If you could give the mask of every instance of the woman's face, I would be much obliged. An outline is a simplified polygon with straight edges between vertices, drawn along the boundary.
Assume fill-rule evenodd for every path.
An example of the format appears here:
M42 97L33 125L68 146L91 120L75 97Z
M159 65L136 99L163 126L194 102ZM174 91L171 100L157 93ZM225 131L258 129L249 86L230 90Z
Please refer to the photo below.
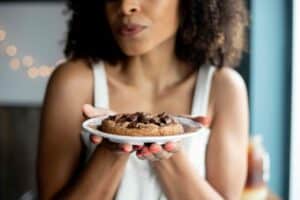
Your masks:
M125 54L129 56L134 56L143 54L149 51L168 40L172 41L175 37L179 24L179 0L106 0L106 16L114 37L120 47Z

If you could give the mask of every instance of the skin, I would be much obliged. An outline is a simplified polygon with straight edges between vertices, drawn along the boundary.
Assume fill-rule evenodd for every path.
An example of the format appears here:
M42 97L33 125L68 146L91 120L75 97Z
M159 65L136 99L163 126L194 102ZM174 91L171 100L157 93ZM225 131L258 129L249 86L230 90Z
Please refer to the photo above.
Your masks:
M73 60L63 64L55 70L49 81L42 111L38 160L37 164L39 193L41 199L82 199L82 195L87 199L112 199L116 192L124 171L130 152L134 151L140 159L149 160L168 199L239 199L243 188L246 176L247 162L248 126L248 107L246 87L242 79L234 70L225 67L215 72L210 95L207 117L211 119L210 127L211 133L207 149L206 174L205 178L198 177L193 173L193 169L183 150L180 149L180 143L168 143L162 146L153 143L150 147L135 147L125 144L111 144L101 138L91 137L92 142L99 144L90 161L83 167L79 167L82 162L83 148L80 138L81 123L89 117L104 114L111 111L104 108L93 109L89 104L93 104L93 71L83 60ZM174 55L175 37L179 22L178 13L178 0L117 0L106 3L106 10L107 18L115 38L124 53L128 55L128 59L112 67L105 62L109 91L110 109L119 113L141 111L157 113L163 111L173 114L190 114L192 98L197 75L197 70L178 60ZM121 23L140 23L147 26L145 30L134 37L129 38L121 37L116 31Z

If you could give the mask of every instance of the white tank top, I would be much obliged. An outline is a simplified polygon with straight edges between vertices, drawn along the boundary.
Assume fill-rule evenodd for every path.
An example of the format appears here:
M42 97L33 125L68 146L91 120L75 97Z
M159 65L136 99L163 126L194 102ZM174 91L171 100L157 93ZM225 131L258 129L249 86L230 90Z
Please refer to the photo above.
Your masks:
M138 159L134 153L130 155L130 156L125 168L125 171L115 197L116 200L163 200L167 199L164 194L160 186L157 178L147 161ZM208 103L212 77L216 67L204 65L198 70L198 74L193 99L191 116L201 115L204 116L207 114ZM210 131L193 136L195 137L188 138L182 141L183 150L184 150L190 161L194 171L195 175L205 177L205 162L206 148L210 133ZM94 97L95 107L100 107L109 108L109 96L106 75L103 62L99 62L93 66L94 76ZM89 133L82 132L82 139L87 148L86 157L87 162L97 146L92 144L89 139Z

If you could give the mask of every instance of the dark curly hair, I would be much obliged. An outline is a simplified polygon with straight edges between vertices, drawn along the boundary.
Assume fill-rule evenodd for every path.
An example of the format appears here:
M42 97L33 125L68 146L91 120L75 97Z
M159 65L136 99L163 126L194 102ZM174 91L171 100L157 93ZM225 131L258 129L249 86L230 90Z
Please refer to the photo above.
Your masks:
M200 66L207 63L220 67L227 66L238 66L243 51L246 49L246 28L248 24L248 14L243 0L180 0L180 23L176 38L175 54L179 59L195 66ZM64 52L67 58L82 58L91 63L94 63L103 60L113 64L124 59L127 57L121 50L114 39L106 19L104 7L107 0L91 0L87 1L77 0L67 0L67 12L72 15L68 23L68 30Z

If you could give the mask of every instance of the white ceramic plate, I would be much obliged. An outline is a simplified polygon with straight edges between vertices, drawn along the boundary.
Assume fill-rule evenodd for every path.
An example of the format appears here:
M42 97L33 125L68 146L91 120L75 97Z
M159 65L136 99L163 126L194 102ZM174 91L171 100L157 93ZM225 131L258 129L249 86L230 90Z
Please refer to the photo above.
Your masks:
M176 135L168 136L129 136L117 135L103 132L97 129L97 126L101 125L103 119L104 119L108 116L101 116L103 117L92 118L87 120L83 122L82 127L85 132L85 134L92 134L100 136L109 140L113 142L120 143L126 143L136 145L141 145L145 143L154 143L163 144L168 142L173 141L173 142L181 140L185 138L191 137L197 134L204 134L204 133L209 130L200 124L188 118L179 116L175 116L175 117L178 121L178 122L182 124L184 128L184 132L185 133Z

